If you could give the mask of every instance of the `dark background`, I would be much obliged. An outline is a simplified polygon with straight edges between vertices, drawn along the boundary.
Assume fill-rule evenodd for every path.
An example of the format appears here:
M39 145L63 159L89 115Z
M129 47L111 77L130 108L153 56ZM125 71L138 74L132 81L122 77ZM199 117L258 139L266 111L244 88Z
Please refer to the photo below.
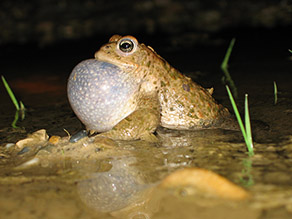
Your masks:
M20 74L19 69L26 74L43 64L42 72L47 73L52 71L69 72L76 63L83 59L93 57L94 52L114 34L133 35L140 41L150 45L162 55L179 65L185 58L178 55L174 57L169 51L175 51L194 56L194 60L201 59L205 60L209 58L208 53L216 53L217 49L224 54L229 42L233 36L237 38L236 48L241 48L240 52L249 52L248 56L252 55L251 47L261 51L267 55L275 49L280 49L279 54L288 53L291 44L292 16L292 1L284 0L275 1L271 0L174 0L141 0L137 1L125 0L120 1L88 0L1 0L0 5L0 60L3 73L8 77L12 74ZM12 71L16 63L19 67L17 71ZM183 70L188 71L194 67L190 65ZM216 59L223 58L221 53Z
M90 38L95 36L112 35L113 33L155 36L169 36L165 43L172 46L185 45L192 45L199 42L208 42L211 34L239 28L263 29L286 28L291 27L292 21L292 2L288 0L260 0L256 1L252 0L143 0L136 1L126 0L117 1L97 0L32 0L28 1L24 0L0 0L0 44L3 45L9 43L22 43L34 42L41 46L63 41Z

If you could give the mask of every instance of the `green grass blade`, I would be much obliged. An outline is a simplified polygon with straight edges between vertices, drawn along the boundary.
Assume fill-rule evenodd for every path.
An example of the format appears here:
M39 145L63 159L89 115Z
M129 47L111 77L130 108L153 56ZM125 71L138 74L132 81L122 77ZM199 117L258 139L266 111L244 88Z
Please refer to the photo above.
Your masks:
M236 104L228 85L226 85L226 87L234 112L241 130L243 137L249 153L252 157L253 153L253 147L251 129L250 120L248 106L247 96L246 94L245 103L245 126L244 126Z
M7 82L4 77L5 76L1 76L3 83L11 99L15 106L17 111L20 109L19 106L18 102L15 97Z
M236 104L231 92L227 84L226 86L226 90L227 88L228 95L230 99L234 112L238 122L241 130L242 132L242 134L245 140L247 139L245 128L240 115Z
M240 177L240 181L243 186L247 188L255 184L254 183L252 172L252 161L249 156L248 158L243 160L243 165L242 176Z
M14 128L20 128L16 126L16 122L17 124L19 117L19 113L21 116L21 118L23 121L25 117L25 113L26 109L24 105L20 100L19 104L18 102L15 97L15 96L7 82L4 77L5 76L1 76L3 83L10 97L10 98L15 106L16 110L15 114L14 119L11 125Z
M247 141L247 146L249 153L252 153L253 155L253 145L252 136L250 120L248 105L248 96L246 93L245 98L245 125Z
M274 105L276 105L278 100L278 96L277 85L275 81L274 82Z
M230 43L225 55L224 59L221 65L221 68L227 68L230 56L234 45L236 40L237 39L233 38Z
M19 111L17 111L16 110L15 115L13 122L11 124L12 127L14 128L18 128L20 127L16 126L16 124L19 118Z
M18 101L20 102L20 110L25 111L26 109L22 101Z
M235 85L234 81L232 79L230 74L228 70L228 64L231 53L236 40L237 39L233 38L230 43L224 58L222 64L221 63L221 68L224 73L225 77L225 80L230 86L234 96L236 99L238 96L237 87Z
M25 118L25 113L26 109L22 101L20 101L20 111L19 111L21 115L21 119L24 120Z

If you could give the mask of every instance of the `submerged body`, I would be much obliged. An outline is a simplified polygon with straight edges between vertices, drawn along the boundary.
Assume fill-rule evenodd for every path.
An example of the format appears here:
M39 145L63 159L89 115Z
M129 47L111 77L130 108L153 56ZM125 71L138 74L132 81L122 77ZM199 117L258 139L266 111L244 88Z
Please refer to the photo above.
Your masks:
M110 39L108 43L103 46L95 54L95 58L100 62L108 63L118 67L125 77L130 78L127 82L129 87L133 88L135 94L133 99L133 92L131 95L122 93L120 95L129 95L122 98L128 103L121 105L119 111L125 113L119 117L121 121L108 124L108 127L114 127L101 135L117 139L137 139L151 136L159 125L166 128L186 130L193 129L216 128L227 128L225 122L231 120L229 111L221 105L217 104L212 95L212 89L205 89L181 73L171 66L150 47L143 44L138 43L137 39L131 36L122 37L118 35L114 35ZM89 127L95 124L86 125L90 131L100 131ZM101 93L99 87L98 90L92 92ZM78 117L82 122L83 118ZM94 123L94 117L91 122ZM127 114L127 117L123 116Z

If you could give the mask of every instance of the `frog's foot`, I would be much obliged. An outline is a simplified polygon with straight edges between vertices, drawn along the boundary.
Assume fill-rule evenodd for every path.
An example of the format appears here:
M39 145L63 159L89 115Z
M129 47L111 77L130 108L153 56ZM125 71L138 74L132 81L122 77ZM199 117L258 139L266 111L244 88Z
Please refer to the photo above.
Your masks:
M236 131L240 131L240 128L238 123L234 115L230 114L230 113L227 108L223 108L220 104L220 107L222 107L217 116L217 118L209 120L204 120L200 123L199 127L207 129L220 129ZM201 129L195 127L192 129Z
M146 108L142 108L144 109L139 109L134 112L117 124L113 129L103 133L97 135L102 136L110 138L116 140L134 140L139 139L154 142L159 141L154 134L153 134L159 124L160 119L159 114L157 110Z
M223 118L221 118L217 121L214 122L216 123L214 123L212 128L217 128L226 130L239 131L240 129L239 125L235 117L231 115L228 116Z

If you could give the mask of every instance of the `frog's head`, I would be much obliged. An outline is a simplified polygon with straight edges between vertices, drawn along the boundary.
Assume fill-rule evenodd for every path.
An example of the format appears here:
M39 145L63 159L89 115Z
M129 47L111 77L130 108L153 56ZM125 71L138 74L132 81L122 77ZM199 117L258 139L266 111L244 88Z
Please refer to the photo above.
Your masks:
M119 35L113 35L109 40L109 42L101 47L100 50L95 53L95 58L100 61L107 62L115 65L121 68L126 72L135 72L135 74L145 72L150 63L149 60L153 59L153 55L157 55L151 47L148 47L143 44L139 44L137 39L132 36L125 36L123 37Z

